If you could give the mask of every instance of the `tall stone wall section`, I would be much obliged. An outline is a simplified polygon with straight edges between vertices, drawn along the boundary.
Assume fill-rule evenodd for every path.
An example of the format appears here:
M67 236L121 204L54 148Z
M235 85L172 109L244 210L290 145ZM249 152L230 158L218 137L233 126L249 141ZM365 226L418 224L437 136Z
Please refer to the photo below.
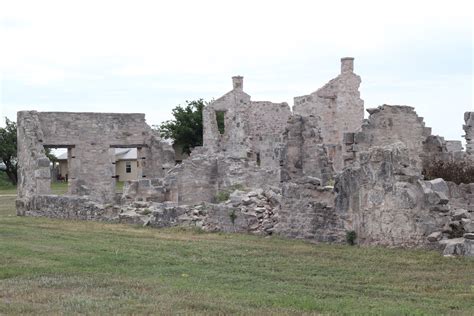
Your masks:
M251 105L250 96L243 92L241 88L234 88L234 89L204 108L203 111L203 147L211 153L224 151L230 156L238 158L246 157L251 147L250 138L250 127L247 115ZM216 112L224 112L224 120L225 130L223 134L219 132L216 116Z
M264 101L252 101L250 110L248 113L248 118L250 123L250 127L252 152L259 156L258 159L259 164L262 168L273 169L277 169L279 166L278 154L275 149L281 141L281 136L284 131L289 119L291 116L291 112L287 103L275 103Z
M111 203L115 201L115 165L114 153L116 147L134 147L138 148L141 177L146 178L149 171L152 176L163 176L166 168L171 166L173 160L171 146L164 144L145 122L144 114L83 113L20 111L18 115L18 143L20 184L18 188L19 203L17 208L20 214L32 206L31 197L50 193L50 161L44 154L44 148L68 148L68 194L88 197L93 201Z
M436 200L436 195L425 197L423 188L424 184L421 180L421 170L410 164L409 149L402 143L398 142L388 146L371 148L367 151L360 153L359 163L346 168L337 178L335 189L337 193L336 208L339 212L348 213L353 230L357 233L359 243L364 244L413 247L426 245L428 243L427 236L445 225L448 220L436 210L430 210L431 202L435 205L444 205L448 200Z
M431 128L426 127L422 117L418 116L412 107L406 106L398 106L384 105L371 109L366 110L370 113L369 118L363 124L361 130L355 133L346 133L344 139L346 155L346 164L351 163L358 152L366 151L370 148L378 146L384 146L393 144L397 142L402 142L406 146L409 153L409 157L412 162L416 162L420 167L423 156L423 147L427 137L431 135Z
M50 191L50 161L45 154L45 149L42 144L44 137L38 115L34 112L18 112L17 123L17 147L18 169L18 184L17 188L18 200L24 200L36 194L48 194Z
M472 157L474 157L474 112L466 112L464 115L464 119L465 123L463 126L464 132L465 130L466 149L467 154L471 156Z
M344 242L347 229L347 209L335 209L335 195L331 187L324 187L315 179L311 177L303 177L292 182L288 182L282 183L282 191L281 206L277 213L278 222L275 227L275 232L291 238L305 239L320 242Z
M203 109L203 147L195 148L189 158L174 167L172 150L145 122L144 114L67 113L26 111L18 113L18 134L19 182L17 212L22 215L92 220L103 220L163 227L178 225L196 226L207 230L235 231L262 234L276 234L320 242L344 242L348 231L356 231L358 243L410 247L438 247L437 241L446 244L447 253L474 254L473 183L458 185L439 179L424 181L421 172L426 159L454 160L473 155L473 112L466 112L465 120L467 152L462 151L459 142L451 142L433 134L411 107L386 105L368 110L370 117L363 122L363 103L359 93L360 77L353 73L353 58L343 58L340 75L312 94L296 98L293 115L286 103L254 102L243 90L243 77L233 77L233 89ZM141 171L139 181L128 181L120 198L115 194L114 151L116 147L136 147ZM70 184L68 196L50 195L50 163L43 150L49 147L64 147L68 149L69 178ZM216 116L220 112L224 113L225 132L219 132Z
M320 122L321 134L323 141L327 148L330 159L333 163L335 170L341 170L343 167L342 152L343 142L343 135L347 132L354 132L359 129L364 118L364 103L360 96L359 88L361 81L360 77L353 72L353 58L343 58L341 61L341 74L316 91L311 94L294 98L294 103L293 112L298 115L305 116L316 116L320 117Z
M282 138L282 144L279 148L280 152L280 171L281 175L280 180L283 182L293 181L304 176L310 176L320 178L323 183L327 183L333 176L333 172L332 165L328 158L326 148L322 143L322 139L319 127L319 117L312 116L307 116L293 115L287 123L287 127Z
M286 124L291 114L288 104L259 101L255 102L250 100L250 96L243 91L243 77L233 77L233 89L229 92L204 108L203 113L203 125L204 129L203 144L204 149L211 153L224 152L228 157L239 158L248 158L254 160L263 168L277 168L279 163L277 154L274 149L280 140L280 136L284 132ZM216 117L216 112L224 112L225 130L223 134L219 133Z

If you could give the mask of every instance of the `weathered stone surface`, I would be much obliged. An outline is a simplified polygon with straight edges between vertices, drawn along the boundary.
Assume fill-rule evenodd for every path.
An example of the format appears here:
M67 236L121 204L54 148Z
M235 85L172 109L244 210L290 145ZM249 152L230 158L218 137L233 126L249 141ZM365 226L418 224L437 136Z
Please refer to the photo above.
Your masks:
M464 219L463 222L464 231L470 233L474 233L474 221L472 220Z
M255 102L243 90L243 76L233 77L233 89L203 109L204 147L196 147L187 159L175 166L172 149L145 123L144 114L68 113L24 111L18 113L18 140L19 180L17 206L18 215L45 216L61 218L110 221L157 227L165 227L178 225L196 227L209 231L242 232L265 235L277 234L319 242L345 242L347 232L356 231L358 243L408 247L444 248L445 255L474 255L473 237L474 183L458 185L441 179L423 180L422 170L432 161L450 162L460 160L473 163L473 112L465 113L467 151L463 152L459 143L433 135L412 107L385 105L367 110L371 116L363 121L363 101L358 90L361 80L353 71L353 58L342 58L340 75L312 94L296 98L292 114L287 103ZM126 182L122 196L115 194L113 159L114 147L137 147L140 180ZM68 147L69 191L65 196L50 195L50 163L44 152L45 147ZM220 134L215 115L224 114L225 131Z
M18 142L19 174L21 179L18 188L19 198L27 199L36 194L44 194L49 193L50 180L49 161L44 154L44 147L63 147L68 148L68 164L69 194L86 196L98 202L113 202L115 198L115 168L113 164L114 148L119 147L138 147L141 165L139 169L142 177L149 175L162 176L167 166L175 160L169 154L171 146L161 142L156 134L145 122L144 114L84 113L20 111L18 115ZM148 148L145 153L142 148Z
M465 124L463 127L464 131L465 131L466 149L467 154L473 156L474 154L474 112L465 112L464 116Z
M282 202L281 209L278 214L279 221L275 228L275 232L293 238L302 238L315 241L336 242L341 242L345 241L347 222L347 213L335 208L335 195L331 189L326 189L308 182L305 184L298 184L293 182L283 183L282 190Z
M444 256L474 256L474 240L471 240L463 238L456 238L454 239L449 239L440 241L441 244L446 246L443 252Z
M431 234L427 237L427 238L429 242L434 242L439 241L442 237L442 232L435 232Z
M340 75L330 81L321 88L311 94L294 98L294 105L293 109L294 113L303 117L313 116L319 118L320 122L320 131L323 143L327 145L329 153L329 158L336 170L341 170L343 166L342 151L342 146L344 142L344 133L357 131L361 126L364 116L364 103L360 96L359 87L361 82L361 78L353 72L353 58L341 58L341 71Z
M359 243L414 247L426 244L426 236L440 229L449 219L429 211L424 204L425 187L421 186L419 180L421 175L416 173L410 164L408 148L402 143L397 143L384 147L373 147L367 152L361 152L359 157L358 164L344 169L336 179L335 191L337 192L336 203L337 212L348 213L351 220L350 226L356 231ZM436 182L435 188L439 191L442 186Z
M94 202L85 196L68 196L46 195L36 195L29 199L18 199L16 202L17 212L19 215L30 216L42 216L54 218L91 220L106 221L117 221L117 217L119 213L119 209L110 205L105 205Z
M243 77L233 77L233 90L206 106L203 111L203 120L204 132L203 137L204 147L211 152L225 152L229 157L236 158L250 158L265 168L276 168L279 164L278 158L274 152L275 145L279 142L280 136L285 129L286 123L291 116L291 112L288 104L284 103L259 102L251 101L250 96L243 91ZM219 131L216 118L216 112L224 112L224 125L225 129L223 135Z
M357 156L357 152L364 152L375 146L385 146L400 142L405 145L409 153L407 163L416 167L421 166L423 154L423 144L426 139L431 133L431 128L426 128L422 118L418 116L412 107L406 106L384 105L375 109L371 109L369 118L362 125L361 130L354 135L354 144L346 144L346 151L354 151ZM353 149L356 144L356 150Z
M467 210L461 209L457 209L452 212L451 216L453 220L459 220L469 218L470 216Z
M465 233L463 236L465 239L474 240L474 233Z

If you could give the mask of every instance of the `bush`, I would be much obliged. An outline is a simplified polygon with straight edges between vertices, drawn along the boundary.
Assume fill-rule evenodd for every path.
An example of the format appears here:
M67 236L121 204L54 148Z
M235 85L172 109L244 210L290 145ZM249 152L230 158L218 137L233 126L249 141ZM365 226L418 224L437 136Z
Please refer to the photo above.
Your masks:
M218 192L215 197L216 202L218 202L218 203L227 201L230 197L230 194L236 190L243 191L245 190L245 187L241 184L236 184L232 185L226 189Z
M426 180L432 180L437 178L441 178L446 181L450 181L457 184L466 183L474 183L474 163L468 160L448 161L434 160L427 164L424 168L422 173Z
M355 245L357 237L357 235L355 231L353 230L346 232L346 242L350 245L352 246Z
M228 200L230 196L230 193L227 191L219 191L216 196L215 198L218 203L223 202Z
M232 223L233 226L235 224L235 220L237 217L236 210L234 209L230 212L229 216Z

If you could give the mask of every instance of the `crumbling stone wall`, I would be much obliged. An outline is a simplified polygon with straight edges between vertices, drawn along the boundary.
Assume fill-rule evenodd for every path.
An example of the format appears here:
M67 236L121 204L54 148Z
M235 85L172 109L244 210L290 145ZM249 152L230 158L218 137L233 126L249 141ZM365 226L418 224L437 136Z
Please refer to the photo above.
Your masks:
M346 133L345 138L345 151L350 154L345 157L346 161L346 165L351 163L358 152L366 151L373 147L390 145L399 142L404 143L409 153L409 161L421 165L423 153L423 145L427 137L431 135L431 128L426 127L422 117L418 116L412 107L406 106L400 106L382 105L377 108L367 109L370 114L369 118L362 125L361 130L355 133Z
M465 125L463 125L463 128L465 132L466 146L466 151L468 155L473 156L474 156L474 112L466 112L464 115Z
M220 193L228 192L236 188L262 188L274 185L278 185L279 174L277 169L268 169L258 166L254 160L246 158L238 158L230 157L222 153L218 154L208 155L203 148L199 148L192 152L190 157L169 171L167 175L162 179L165 187L166 195L165 201L173 201L180 204L194 204L202 202L216 202Z
M19 177L17 211L21 215L32 208L37 208L41 204L33 203L33 197L50 193L50 161L44 154L44 148L52 148L63 147L68 149L68 174L69 182L68 194L88 197L93 201L103 203L110 203L115 201L115 186L114 147L137 147L142 178L149 176L163 176L166 170L174 160L171 146L161 142L158 137L145 122L144 114L83 113L22 111L18 113L18 153Z
M22 200L37 194L48 194L50 191L50 162L45 154L45 150L42 144L44 137L40 124L38 116L34 113L26 112L18 112L17 127L17 146L18 168L18 184L17 189L18 199Z
M275 232L291 238L298 238L321 242L344 242L347 229L347 209L335 209L335 195L332 187L326 187L321 185L319 179L312 177L302 177L293 182L282 183L282 192L281 205L280 209L277 213L278 217L278 223L275 228Z
M359 94L360 77L353 73L353 58L343 58L340 75L312 94L296 98L293 115L286 103L254 102L243 90L243 77L233 77L233 89L203 109L204 146L194 149L189 158L173 167L173 151L146 125L142 114L63 113L18 112L18 148L20 182L17 209L19 215L43 216L113 221L162 227L181 225L197 226L210 231L235 231L262 234L276 234L315 241L344 242L347 233L355 230L358 243L410 247L445 247L444 253L474 255L474 184L457 185L440 179L423 181L422 168L428 159L457 160L473 154L472 111L465 114L467 153L462 151L459 142L446 141L441 137L433 135L412 107L384 105L368 111L371 116L363 122L363 102ZM142 179L126 183L122 196L118 199L114 192L113 151L114 147L137 147ZM67 147L70 170L70 182L69 195L60 197L49 194L49 162L44 153L44 147ZM219 133L216 115L219 111L224 113L225 132Z
M343 137L344 133L349 132L354 132L359 129L364 118L364 102L360 97L359 87L361 82L361 78L353 72L353 58L341 58L341 71L340 75L330 81L321 88L311 94L294 98L294 102L293 113L299 115L320 117L320 123L321 135L324 144L326 144L330 160L333 162L334 169L338 171L342 169L343 165L342 155Z
M373 147L366 151L360 153L359 163L346 167L342 173L337 176L335 189L337 193L336 208L339 212L346 212L350 214L353 228L357 233L359 243L409 247L426 245L428 235L444 225L446 220L435 211L431 211L429 207L436 205L443 205L447 203L446 196L442 199L429 189L423 190L424 184L421 180L421 170L410 163L409 150L402 142L382 147Z
M323 183L327 183L333 176L334 172L325 147L322 141L321 133L319 127L319 117L311 116L302 116L295 114L288 121L286 130L283 134L281 147L279 147L281 182L287 182L305 176L310 176L320 178Z
M287 103L277 103L258 101L251 101L250 96L243 91L243 77L233 77L233 90L206 106L203 111L203 125L204 129L203 140L203 147L211 153L225 152L227 156L235 158L249 158L255 161L263 168L277 168L279 163L274 151L275 145L280 139L280 135L284 132L286 124L292 113ZM224 112L225 130L223 134L219 133L216 117L216 112Z

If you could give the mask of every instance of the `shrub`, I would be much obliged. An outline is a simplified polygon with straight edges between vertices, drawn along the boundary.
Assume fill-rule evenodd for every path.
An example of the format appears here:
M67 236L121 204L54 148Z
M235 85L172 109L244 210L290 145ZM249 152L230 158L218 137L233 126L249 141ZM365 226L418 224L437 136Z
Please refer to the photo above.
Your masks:
M237 217L237 215L235 209L234 209L230 212L229 216L232 223L233 226L235 224L235 220Z
M215 197L215 199L218 203L227 201L230 197L230 194L235 191L237 190L241 191L245 190L245 187L241 184L234 184L226 189L218 192Z
M227 191L219 191L216 196L215 198L217 202L223 202L228 200L230 196L230 193Z
M446 181L450 181L457 184L464 183L474 183L474 163L467 160L449 161L434 160L425 165L422 173L426 180L430 180L438 178L442 178Z
M357 235L355 231L353 230L346 232L346 242L350 245L352 246L355 245L357 237Z
M152 213L153 212L149 209L147 208L143 210L140 212L142 215L148 215Z

